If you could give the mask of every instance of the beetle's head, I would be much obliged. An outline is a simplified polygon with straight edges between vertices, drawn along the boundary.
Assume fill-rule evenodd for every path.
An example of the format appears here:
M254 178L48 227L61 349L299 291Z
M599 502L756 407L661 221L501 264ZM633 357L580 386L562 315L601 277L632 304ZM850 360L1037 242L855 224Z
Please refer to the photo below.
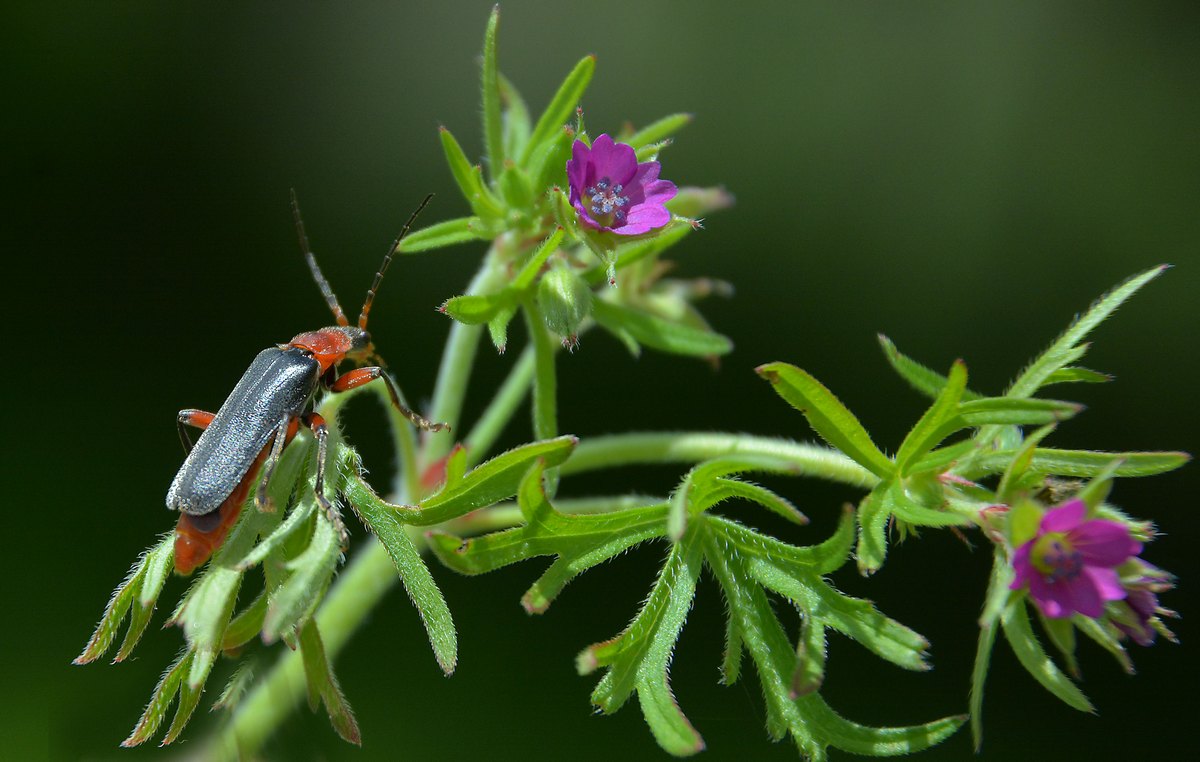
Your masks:
M369 332L361 328L350 326L340 326L335 329L344 334L349 340L349 347L346 351L346 357L352 361L361 364L366 362L376 354Z

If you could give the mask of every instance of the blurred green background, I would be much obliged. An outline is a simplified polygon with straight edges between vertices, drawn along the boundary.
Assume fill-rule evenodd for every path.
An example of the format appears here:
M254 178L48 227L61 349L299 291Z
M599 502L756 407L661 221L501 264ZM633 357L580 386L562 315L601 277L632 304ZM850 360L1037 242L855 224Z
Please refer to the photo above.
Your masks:
M1115 385L1062 390L1090 408L1054 436L1058 447L1200 450L1196 422L1200 204L1200 7L1193 3L652 3L509 2L502 8L500 66L538 109L581 54L596 53L599 70L584 103L593 133L683 110L698 117L663 158L663 176L684 184L726 184L739 201L676 251L680 275L711 275L736 283L736 298L703 305L715 326L738 344L720 368L650 353L637 360L599 332L560 362L561 429L584 436L640 428L714 429L811 438L803 422L751 370L776 358L805 366L839 394L884 445L894 446L925 404L889 371L874 342L878 330L935 368L964 357L976 388L996 392L1089 301L1127 276L1164 261L1178 265L1098 331L1087 365L1116 374ZM141 759L164 752L117 750L180 641L180 632L151 629L131 664L71 667L108 597L138 552L173 523L162 498L181 457L172 419L180 407L215 409L258 349L329 321L296 248L286 193L298 189L313 245L334 287L352 310L398 226L425 192L438 194L422 223L465 213L440 154L436 126L448 125L473 157L481 153L476 73L488 2L320 4L9 4L2 15L4 231L9 400L4 467L9 490L3 580L4 695L0 729L5 759ZM542 564L469 580L435 568L460 630L460 670L450 681L440 676L410 604L395 590L338 660L338 673L365 732L361 751L339 742L325 718L300 710L267 749L274 759L661 758L634 704L611 718L592 717L587 699L595 680L573 674L577 650L620 631L648 590L664 549L647 546L583 577L541 618L526 617L517 601ZM1195 649L1162 644L1134 653L1141 675L1131 680L1093 646L1081 648L1086 688L1101 717L1079 715L1051 700L999 645L986 706L984 760L1165 758L1194 744ZM988 557L944 535L901 546L869 584L847 569L835 580L932 639L933 673L904 674L835 637L826 697L859 722L905 724L963 711ZM706 579L673 665L675 695L710 745L703 759L795 759L794 746L768 742L756 680L718 687L723 602ZM465 287L481 245L397 260L373 313L372 332L411 400L427 400L448 324L433 308ZM1165 535L1146 555L1183 578L1164 603L1195 616L1196 467L1118 486L1113 499L1135 514L1155 518ZM391 457L373 400L349 410L345 426L382 485ZM797 542L824 536L849 492L797 481L773 482L817 521ZM574 488L668 490L679 469L615 473ZM467 414L477 413L514 358L483 352ZM219 718L200 711L180 751L194 751ZM965 731L925 758L951 760L971 755ZM166 588L159 619L186 586L177 578ZM527 437L522 419L507 441Z

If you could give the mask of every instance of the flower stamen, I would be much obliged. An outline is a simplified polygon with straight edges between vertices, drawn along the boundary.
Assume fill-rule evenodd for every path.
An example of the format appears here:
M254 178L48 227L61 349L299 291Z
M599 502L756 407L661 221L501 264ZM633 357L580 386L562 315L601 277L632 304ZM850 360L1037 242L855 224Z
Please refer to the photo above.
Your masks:
M623 194L623 184L612 184L608 177L604 177L591 186L586 187L584 191L590 198L591 203L590 210L593 216L597 219L611 215L618 221L622 221L626 218L624 208L629 202L629 197Z

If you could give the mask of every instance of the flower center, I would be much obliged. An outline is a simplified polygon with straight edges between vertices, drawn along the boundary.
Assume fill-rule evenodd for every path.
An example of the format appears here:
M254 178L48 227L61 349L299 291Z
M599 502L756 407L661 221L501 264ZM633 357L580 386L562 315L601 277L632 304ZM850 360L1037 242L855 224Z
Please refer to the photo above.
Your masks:
M1037 539L1030 553L1030 562L1044 577L1046 582L1052 584L1059 581L1072 579L1082 572L1085 565L1082 556L1074 547L1064 533L1049 532Z
M622 194L624 187L620 184L612 184L610 178L603 177L593 185L587 187L583 190L590 200L589 210L594 220L604 226L611 226L614 221L620 223L624 222L626 215L624 208L629 204L629 197Z

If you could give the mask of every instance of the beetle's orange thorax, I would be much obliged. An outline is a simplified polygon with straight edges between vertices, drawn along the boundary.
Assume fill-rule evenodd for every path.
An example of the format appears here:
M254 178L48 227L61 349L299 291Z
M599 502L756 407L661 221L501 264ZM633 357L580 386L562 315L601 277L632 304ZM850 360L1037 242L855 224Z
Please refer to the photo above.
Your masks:
M352 342L349 336L344 332L335 328L327 328L296 335L288 345L311 352L314 359L320 364L321 372L325 372L328 368L341 362L352 348Z

